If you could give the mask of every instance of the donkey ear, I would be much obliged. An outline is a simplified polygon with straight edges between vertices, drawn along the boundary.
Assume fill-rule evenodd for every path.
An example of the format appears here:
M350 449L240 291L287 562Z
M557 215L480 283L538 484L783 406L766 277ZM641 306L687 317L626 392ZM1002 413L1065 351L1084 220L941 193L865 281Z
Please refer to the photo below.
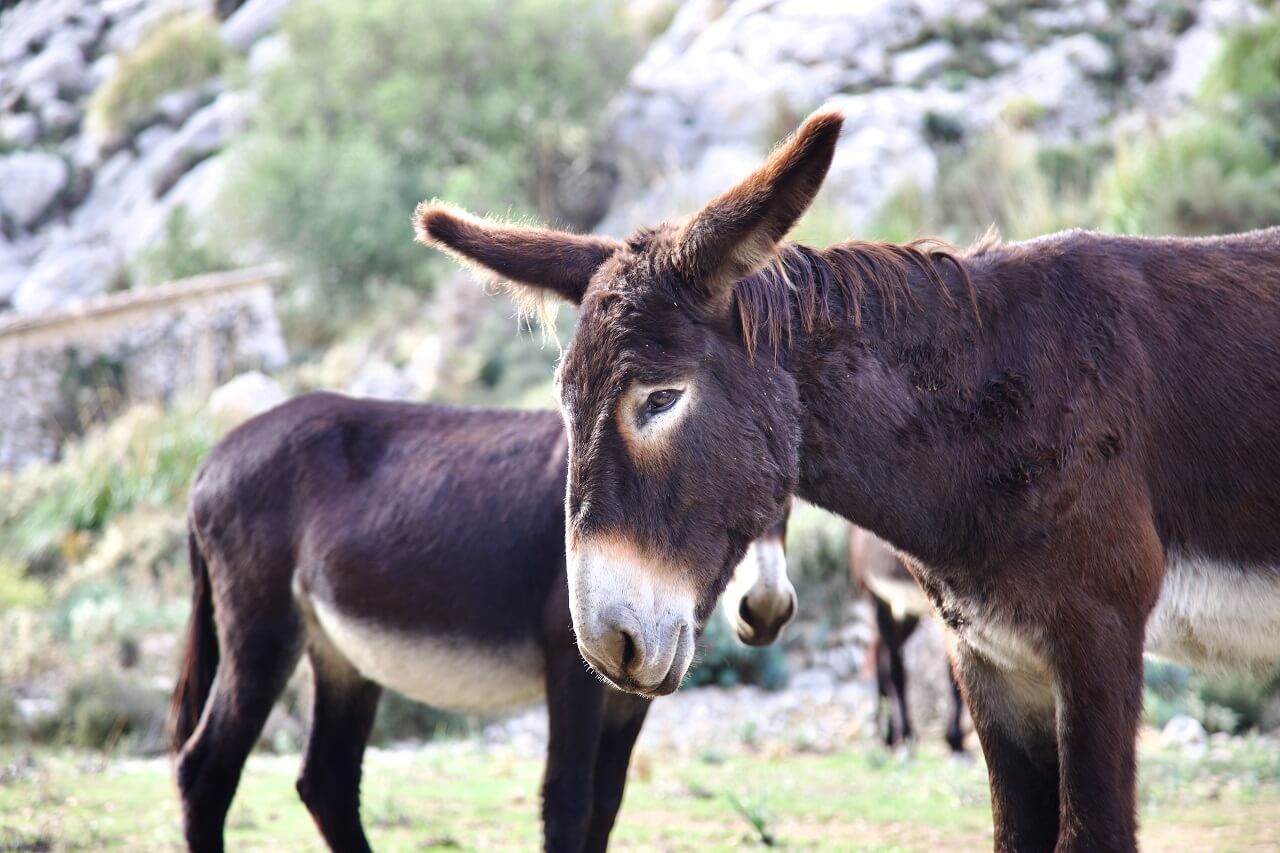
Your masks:
M418 241L444 251L466 266L480 269L516 284L542 292L548 291L576 305L580 303L594 271L622 245L606 238L578 235L546 229L503 225L478 219L458 209L436 202L422 202L415 213L415 228Z
M813 201L830 167L843 121L842 113L827 110L815 113L771 155L763 166L727 192L710 202L684 226L677 238L673 261L681 274L705 290L712 303L727 302L735 283L768 264L777 246Z

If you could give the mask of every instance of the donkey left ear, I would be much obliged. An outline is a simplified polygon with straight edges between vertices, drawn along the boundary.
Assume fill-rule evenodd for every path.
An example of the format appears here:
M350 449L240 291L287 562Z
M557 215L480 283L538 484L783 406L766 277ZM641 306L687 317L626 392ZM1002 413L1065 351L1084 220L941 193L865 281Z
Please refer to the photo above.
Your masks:
M422 202L415 211L415 228L418 241L444 251L466 266L474 267L535 291L550 292L574 304L580 304L588 284L595 270L622 245L607 238L578 235L546 229L503 225L478 219L460 210L438 202Z
M710 202L684 226L677 238L673 259L680 273L703 289L713 305L727 307L735 283L766 265L774 254L776 247L812 203L830 167L844 118L837 110L817 111L771 155L763 166L727 192Z

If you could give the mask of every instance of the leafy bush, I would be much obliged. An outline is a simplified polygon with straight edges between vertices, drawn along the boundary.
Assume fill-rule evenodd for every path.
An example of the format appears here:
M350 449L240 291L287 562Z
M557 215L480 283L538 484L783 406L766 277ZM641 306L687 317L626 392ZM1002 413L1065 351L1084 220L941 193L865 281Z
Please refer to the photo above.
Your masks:
M126 740L143 751L155 751L161 747L168 698L163 691L144 686L135 679L110 672L101 672L77 678L66 687L57 716L59 722L56 727L46 726L46 734L55 733L58 740L80 747L95 749L109 749Z
M358 300L367 281L387 280L422 286L431 279L431 257L414 244L407 222L420 200L437 195L481 211L549 217L557 169L588 152L593 124L629 68L635 47L612 3L595 0L482 0L466 3L422 3L415 0L375 0L360 5L310 0L292 8L284 23L291 51L269 76L261 93L256 125L240 144L237 173L225 198L246 235L286 255L331 293ZM324 300L319 307L331 314L333 305Z
M1145 670L1145 711L1147 719L1155 726L1161 727L1178 714L1194 717L1210 732L1240 733L1254 729L1266 731L1280 727L1280 670L1269 677L1240 673L1193 672L1175 664L1148 660Z
M216 438L212 427L188 408L181 407L165 412L149 404L135 407L106 427L90 432L82 442L67 449L63 459L54 465L34 466L18 476L7 476L0 484L11 498L0 510L0 560L8 559L29 569L58 567L83 555L90 543L84 535L102 530L109 520L142 505L181 506L195 469Z
M391 690L385 690L382 695L370 740L374 745L386 745L407 740L428 740L439 737L465 733L468 729L467 717L440 710L407 698Z
M739 684L755 684L770 690L779 690L786 686L787 675L785 655L777 645L760 648L746 646L739 642L721 614L714 613L698 641L696 662L686 676L682 686L689 687L712 685L727 687Z
M133 51L122 56L114 73L94 94L88 108L87 120L92 133L102 137L132 130L153 115L156 101L163 94L201 84L223 72L231 59L231 53L219 36L216 23L207 15L182 15L168 18L155 25Z
M1222 50L1208 74L1197 108L1167 135L1133 140L1123 149L1103 190L1106 228L1131 233L1210 234L1245 230L1280 223L1280 13L1273 13L1260 22L1237 29L1225 38Z
M907 184L891 197L878 213L870 230L873 237L901 241L920 236L939 236L962 245L973 241L993 226L1007 239L1021 239L1065 228L1091 225L1097 219L1090 200L1095 171L1107 160L1105 149L1041 146L1029 132L998 124L962 150L943 152L936 184L927 195L914 183Z

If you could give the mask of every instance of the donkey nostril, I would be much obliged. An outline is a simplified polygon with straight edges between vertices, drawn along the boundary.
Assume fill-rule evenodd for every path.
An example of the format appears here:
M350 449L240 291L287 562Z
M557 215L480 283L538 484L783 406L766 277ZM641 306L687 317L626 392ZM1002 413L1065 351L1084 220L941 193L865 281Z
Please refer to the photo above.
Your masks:
M621 662L621 666L623 673L629 671L637 656L636 651L636 645L632 635L624 630L620 631L623 641Z
M748 607L747 600L744 596L740 601L738 610L739 616L743 622L749 625L754 625L753 617Z

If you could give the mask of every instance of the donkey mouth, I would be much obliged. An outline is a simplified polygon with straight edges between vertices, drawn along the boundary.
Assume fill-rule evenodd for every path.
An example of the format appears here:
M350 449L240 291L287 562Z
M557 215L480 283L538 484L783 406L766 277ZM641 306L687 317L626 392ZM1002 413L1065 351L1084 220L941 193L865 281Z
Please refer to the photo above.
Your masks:
M585 644L579 643L579 650L587 664L609 685L622 691L649 697L668 695L678 689L692 661L692 633L687 626L682 626L675 641L667 669L657 680L644 680L642 676L625 656L620 662L611 665L600 658ZM646 671L643 675L652 674Z

